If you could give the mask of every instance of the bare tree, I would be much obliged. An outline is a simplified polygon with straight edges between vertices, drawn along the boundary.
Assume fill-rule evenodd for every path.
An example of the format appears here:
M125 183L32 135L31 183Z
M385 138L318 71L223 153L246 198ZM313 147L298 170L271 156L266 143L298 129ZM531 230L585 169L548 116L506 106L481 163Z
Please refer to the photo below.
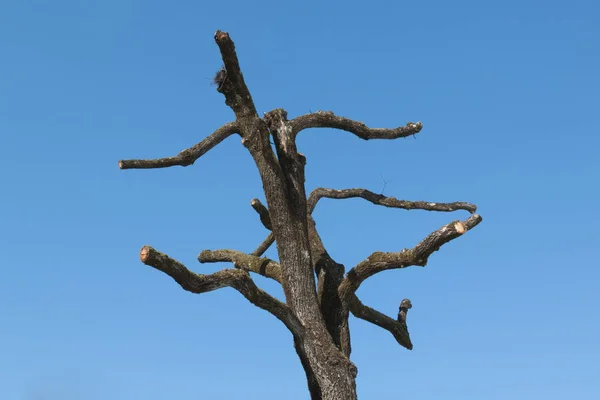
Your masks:
M233 42L227 32L217 31L214 38L220 50L224 65L215 78L217 90L225 96L225 102L234 111L236 119L224 125L196 145L172 157L146 160L123 160L119 162L120 169L144 169L191 165L205 153L233 134L238 134L254 160L261 178L267 207L255 198L251 202L262 223L271 232L252 254L232 250L203 250L198 257L200 263L230 262L234 266L209 275L194 273L181 263L149 246L144 246L140 253L141 262L169 275L185 290L195 293L204 293L224 287L233 287L253 304L271 313L289 329L293 337L295 348L306 374L311 398L331 400L356 399L356 368L350 360L351 347L348 321L349 313L389 331L400 345L408 349L413 348L406 324L406 313L413 306L408 298L401 301L398 315L395 319L363 304L355 293L367 278L385 270L426 265L429 256L444 244L460 236L480 223L482 219L476 212L476 206L465 202L443 203L401 200L362 189L337 190L325 188L317 188L307 197L305 190L305 157L296 149L296 136L304 130L312 128L334 128L349 132L365 140L402 138L418 133L423 125L419 122L391 129L369 128L363 123L321 111L304 115L288 120L286 110L275 109L259 117L241 71ZM414 209L445 212L464 210L472 214L465 220L451 222L430 234L414 247L396 252L375 252L345 273L344 267L329 256L318 234L312 214L321 198L341 199L362 198L376 205L409 210ZM281 283L285 296L285 303L257 287L250 273L258 274ZM262 257L264 253L275 242L279 261ZM272 136L275 150L269 142Z

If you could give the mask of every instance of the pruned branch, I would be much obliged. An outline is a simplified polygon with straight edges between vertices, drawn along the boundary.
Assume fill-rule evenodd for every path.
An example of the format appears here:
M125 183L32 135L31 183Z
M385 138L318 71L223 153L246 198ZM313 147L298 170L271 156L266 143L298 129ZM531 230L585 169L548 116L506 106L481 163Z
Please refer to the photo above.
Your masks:
M259 214L260 220L264 227L269 230L272 230L271 218L268 209L262 203L259 199L255 198L251 200L251 205L255 211ZM262 256L275 241L275 235L271 232L267 237L251 254L251 255L259 257Z
M242 294L253 304L271 313L280 320L295 334L302 334L302 328L300 323L287 306L283 303L257 287L247 272L242 269L226 269L207 275L198 274L191 271L181 263L165 254L160 252L149 246L143 246L140 252L140 258L143 263L165 273L175 280L184 290L194 293L203 293L226 287L232 287ZM221 258L226 257L221 254Z
M454 221L433 232L413 248L391 253L375 252L348 272L339 288L340 295L344 301L350 301L350 297L358 288L363 281L369 277L382 271L393 269L404 268L410 266L425 266L430 255L446 243L462 235L480 223L482 220L481 216L474 214L465 221Z
M422 122L412 123L411 121L404 126L395 128L369 128L364 123L343 117L336 116L333 112L327 111L318 111L318 112L302 115L295 118L290 122L293 135L297 135L301 130L312 128L331 128L343 130L352 133L358 137L365 140L374 139L392 139L401 138L413 135L419 132L422 128Z
M412 304L410 300L408 299L403 299L401 302L397 319L400 322L406 325L407 314L408 310L412 308Z
M276 262L267 258L262 258L234 250L224 249L212 251L210 250L205 250L200 253L198 257L199 263L231 262L237 268L246 271L256 273L275 280L281 283L281 266Z
M390 332L399 344L407 349L412 350L413 348L409 333L407 329L406 322L401 320L395 320L380 312L363 304L354 293L350 295L349 304L350 310L355 317L362 319L380 327ZM405 303L408 299L403 300L404 305Z
M323 198L339 199L358 198L364 199L374 204L392 208L399 208L409 210L417 209L430 211L449 212L463 210L473 213L477 210L477 206L469 203L463 202L442 203L436 202L414 201L401 200L394 197L390 197L375 193L365 189L357 188L339 190L327 188L316 188L311 193L308 200L308 205L309 213L313 212L319 200Z
M217 90L225 95L227 105L232 108L238 120L250 117L257 117L256 109L249 91L245 83L233 42L227 32L216 30L214 37L215 41L220 50L224 66L224 73L221 73L221 78Z
M272 229L271 221L269 213L267 209L262 203L259 199L255 198L251 200L251 205L255 211L259 214L260 220L264 227L269 230L273 230Z
M178 155L171 157L156 159L141 159L123 160L119 161L119 169L147 169L162 168L174 166L187 166L191 165L199 158L227 138L233 134L239 133L237 122L231 122L224 125L203 140L192 147L181 151Z
M144 246L140 252L140 258L143 263L165 273L175 280L184 290L194 293L201 293L208 292L225 287L234 285L234 283L243 279L244 274L233 269L224 270L208 275L197 274L191 271L181 263L165 254L160 252L149 246Z

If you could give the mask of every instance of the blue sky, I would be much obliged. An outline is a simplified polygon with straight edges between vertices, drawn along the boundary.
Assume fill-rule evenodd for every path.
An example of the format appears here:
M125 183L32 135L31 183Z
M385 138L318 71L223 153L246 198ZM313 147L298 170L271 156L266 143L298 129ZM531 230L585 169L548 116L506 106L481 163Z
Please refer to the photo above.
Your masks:
M211 272L227 265L199 265L195 258L202 249L232 248L250 252L267 234L248 202L263 195L251 158L235 136L227 140L189 168L120 172L118 159L168 156L194 144L234 116L209 81L222 62L212 36L216 29L229 31L236 44L244 74L260 113L281 106L291 117L321 108L383 128L421 120L425 126L416 139L365 142L343 132L320 130L303 132L298 147L307 157L307 189L363 187L386 194L409 200L466 201L478 204L484 223L431 256L428 267L381 273L363 285L358 294L365 303L393 316L404 296L414 303L407 322L416 348L411 352L399 347L388 332L352 318L353 360L359 368L358 396L365 399L599 399L600 317L597 198L600 175L598 103L600 86L600 8L594 1L442 1L296 2L36 1L3 0L0 5L0 268L0 399L163 399L308 398L304 375L285 327L267 313L255 308L231 288L197 296L184 292L170 278L138 262L139 247L148 243L199 272ZM415 245L423 236L466 213L453 215L379 208L357 200L320 203L316 219L329 253L349 268L376 250L394 251ZM277 286L258 278L257 283L279 297Z

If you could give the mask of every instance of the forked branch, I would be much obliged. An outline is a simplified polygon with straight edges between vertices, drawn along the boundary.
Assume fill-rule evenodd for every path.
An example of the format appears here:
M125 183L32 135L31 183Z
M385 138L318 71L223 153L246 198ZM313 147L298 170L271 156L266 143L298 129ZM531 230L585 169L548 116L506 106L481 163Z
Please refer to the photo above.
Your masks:
M253 304L271 313L280 320L295 334L302 334L301 324L286 305L257 287L246 270L241 269L226 269L207 275L198 274L191 271L181 263L165 254L160 252L149 246L144 246L140 252L140 258L143 263L165 273L175 280L184 290L194 293L203 293L226 287L231 287L237 290ZM223 259L229 256L233 259L240 256L237 254L223 254L214 257Z
M175 156L157 159L139 159L123 160L119 161L119 169L147 169L162 168L174 166L187 166L191 165L199 158L227 138L233 134L239 133L237 122L231 122L224 125L203 140L192 147L184 150Z
M413 135L419 132L422 128L422 122L414 123L410 122L403 126L395 128L369 128L364 123L347 118L336 116L332 111L318 111L318 112L302 115L297 117L290 121L290 125L294 136L304 129L315 128L331 128L343 130L352 133L358 137L365 140L376 139L392 139L401 138Z

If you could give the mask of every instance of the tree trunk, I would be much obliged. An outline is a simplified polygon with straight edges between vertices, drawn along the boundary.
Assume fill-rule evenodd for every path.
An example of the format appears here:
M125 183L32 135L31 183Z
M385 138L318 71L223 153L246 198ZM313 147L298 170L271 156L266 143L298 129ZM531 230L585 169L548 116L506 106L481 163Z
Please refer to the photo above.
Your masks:
M346 357L342 356L337 349L334 350L336 354L327 355L322 346L312 340L312 344L307 340L295 339L295 346L296 350L306 374L311 400L325 400L344 399L353 400L357 399L355 379L356 377L356 368Z
M283 275L283 287L287 303L304 328L302 335L295 338L295 346L307 376L312 398L327 400L356 399L356 368L334 343L328 331L318 303L308 230L307 206L304 185L304 159L297 151L295 143L288 135L285 127L286 115L276 110L265 117L269 126L249 124L252 131L248 131L245 136L253 139L245 142L256 163L260 173L269 209L271 226L274 234ZM274 155L268 142L269 133L273 134L279 158Z
M225 32L216 31L215 39L221 51L226 71L219 81L218 91L224 94L226 102L234 112L243 144L249 151L259 171L269 211L271 229L275 239L282 275L281 281L287 305L302 327L296 334L296 348L309 378L313 382L311 390L316 393L320 391L322 400L356 399L355 381L356 369L350 361L335 345L328 331L318 302L308 229L307 197L304 186L305 157L297 151L293 129L288 125L287 114L283 109L276 109L266 114L262 119L258 117L252 98L243 78L233 43ZM270 144L271 136L275 145L276 155ZM319 390L313 385L316 380Z

